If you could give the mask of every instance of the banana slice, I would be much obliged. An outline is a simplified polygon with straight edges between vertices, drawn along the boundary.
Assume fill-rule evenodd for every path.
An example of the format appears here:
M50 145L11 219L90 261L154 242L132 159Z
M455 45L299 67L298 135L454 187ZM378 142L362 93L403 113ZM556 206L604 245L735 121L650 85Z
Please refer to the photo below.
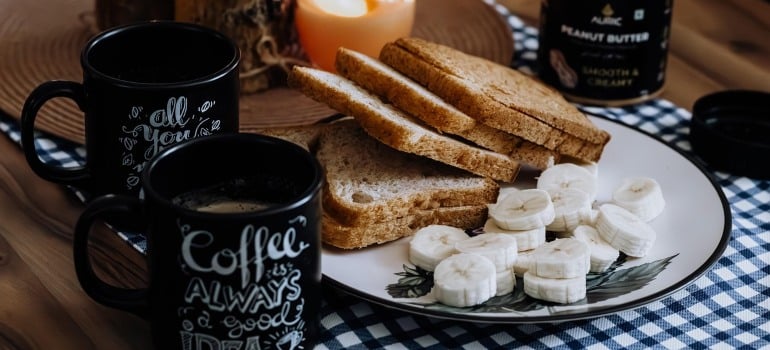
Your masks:
M459 228L446 225L429 225L418 230L414 235L409 244L409 261L413 264L428 271L433 271L439 262L453 254L458 253L455 249L455 243L469 238L465 231Z
M586 224L590 226L595 227L596 221L596 217L597 219L599 211L596 207L592 206L590 220Z
M542 300L564 304L576 302L586 297L586 281L585 277L579 277L563 279L549 278L538 276L530 271L523 275L524 292L531 297Z
M584 162L576 163L576 164L585 169L592 175L596 178L598 179L599 174L599 170L598 163L596 162L591 161L589 162Z
M554 219L554 208L550 196L547 191L536 189L524 189L526 190L513 191L507 194L495 204L489 206L489 215L500 228L511 230L528 230L547 225Z
M520 189L516 187L509 186L505 186L500 188L497 199L497 202L500 202L504 197L513 192L519 191Z
M654 179L646 177L631 177L629 178L624 178L619 186L612 192L612 202L617 205L623 207L643 220L648 222L652 220L662 213L665 207L665 202L661 188L658 182Z
M555 217L551 224L545 226L547 230L555 232L568 232L573 230L578 225L591 222L592 211L591 200L588 194L581 190L569 187L567 188L554 188L548 190L554 206Z
M497 274L494 264L486 258L478 254L460 253L446 258L437 265L434 272L434 281L433 294L438 301L446 305L458 307L466 307L481 304L495 295L497 291Z
M496 292L495 296L500 296L511 293L514 289L516 284L516 280L515 275L512 269L509 269L497 272L497 285Z
M548 278L567 279L581 277L585 278L590 269L590 253L588 245L584 242L573 238L561 238L546 243L535 249L533 253L533 258L528 271L529 272L541 277Z
M573 230L573 237L588 244L590 253L590 272L594 272L596 273L605 271L616 261L619 256L619 250L613 247L603 239L601 237L595 228L587 225L580 225Z
M543 170L537 180L536 188L546 190L568 188L572 188L580 190L588 194L591 202L595 200L598 188L597 179L589 170L573 163L560 163Z
M612 246L626 254L633 257L642 257L646 255L654 244L656 237L656 231L646 222L622 207L609 203L604 203L599 208L599 214L596 220L596 228L600 236Z
M485 234L493 233L502 234L506 234L514 237L517 243L517 247L519 252L533 249L545 243L546 239L546 228L543 226L529 230L508 230L500 228L493 219L488 218L483 228Z
M514 274L518 277L522 277L529 269L534 259L534 249L531 250L521 251L518 254L517 259L513 267Z
M560 159L562 163L571 163L579 166L589 171L594 177L598 179L599 171L598 162L594 161L587 161L579 159L569 156L564 156Z
M455 243L455 248L458 252L463 253L477 254L483 256L493 262L497 271L503 271L512 268L516 260L518 251L517 242L515 238L506 234L498 233L484 233Z

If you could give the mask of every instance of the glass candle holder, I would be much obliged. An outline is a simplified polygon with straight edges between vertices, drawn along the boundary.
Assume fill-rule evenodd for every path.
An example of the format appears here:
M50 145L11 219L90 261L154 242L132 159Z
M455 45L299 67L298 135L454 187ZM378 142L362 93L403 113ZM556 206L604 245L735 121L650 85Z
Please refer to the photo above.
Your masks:
M380 50L386 43L411 34L415 15L415 0L298 0L295 12L295 23L299 37L299 41L309 59L316 67L328 71L335 72L335 59L337 48L344 47L362 53L374 58L378 57Z

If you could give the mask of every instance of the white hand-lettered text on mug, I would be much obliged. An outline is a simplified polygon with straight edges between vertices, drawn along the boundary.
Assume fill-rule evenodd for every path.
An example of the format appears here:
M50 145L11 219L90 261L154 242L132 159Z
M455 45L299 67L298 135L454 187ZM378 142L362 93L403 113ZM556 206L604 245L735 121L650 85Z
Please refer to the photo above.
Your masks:
M123 150L121 162L122 166L128 168L125 183L127 190L135 188L139 183L139 175L147 162L154 156L165 148L176 143L193 138L212 134L220 130L222 120L204 116L217 102L210 100L204 101L195 111L188 111L188 100L186 96L169 97L164 108L156 109L146 115L144 106L131 106L126 124L122 126L123 135L119 140L122 144Z
M199 230L184 224L179 225L183 237L180 254L181 270L193 276L185 288L184 305L177 310L182 321L180 332L186 350L201 349L250 349L273 348L295 349L302 340L307 331L303 316L305 302L300 281L303 267L293 264L295 259L311 246L299 237L308 224L305 216L298 216L289 221L289 227L284 231L274 231L265 226L246 225L240 232L239 241L231 247L216 243L217 234L206 230Z

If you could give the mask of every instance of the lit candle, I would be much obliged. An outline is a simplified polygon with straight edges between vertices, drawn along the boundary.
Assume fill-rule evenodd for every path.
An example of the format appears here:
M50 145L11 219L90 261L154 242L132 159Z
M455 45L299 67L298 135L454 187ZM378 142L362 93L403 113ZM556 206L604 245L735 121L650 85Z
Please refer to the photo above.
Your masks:
M344 47L376 58L384 44L400 37L409 36L413 27L416 0L298 0L295 15L295 24L298 31L300 43L311 61L319 68L329 71L335 71L334 64L337 48Z

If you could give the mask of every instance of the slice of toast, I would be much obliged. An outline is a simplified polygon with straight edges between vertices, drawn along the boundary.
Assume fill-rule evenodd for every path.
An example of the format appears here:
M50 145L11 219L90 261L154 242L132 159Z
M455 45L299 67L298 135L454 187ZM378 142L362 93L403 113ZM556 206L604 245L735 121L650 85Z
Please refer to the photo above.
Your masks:
M348 226L360 226L389 220L410 215L419 210L427 210L444 207L478 206L496 202L499 191L497 182L433 160L393 149L369 136L354 119L350 118L329 124L320 135L316 155L325 172L326 182L323 192L323 209L340 224Z
M391 105L385 103L379 98L347 79L339 75L310 67L294 66L288 77L288 86L298 89L306 95L344 114L353 116L369 134L381 142L402 151L427 157L478 175L505 182L514 182L520 168L519 162L505 155L470 145L437 132Z
M447 46L416 38L401 38L384 46L380 53L379 60L409 77L471 117L487 125L510 133L563 154L587 161L597 161L610 137L609 133L597 127L573 105L564 99L561 94L544 84L512 68L478 57L467 54Z
M340 223L331 215L324 213L322 217L322 242L343 249L355 249L389 242L412 235L420 228L433 224L447 225L466 229L470 229L482 226L486 220L488 208L483 206L470 206L452 207L424 210L420 210L408 215L377 223L362 225L345 225Z
M439 131L455 135L490 150L507 155L516 160L538 169L544 169L558 161L559 153L506 132L481 123L470 117L414 81L376 59L350 49L339 48L335 59L337 72L347 78L414 117L419 119Z

